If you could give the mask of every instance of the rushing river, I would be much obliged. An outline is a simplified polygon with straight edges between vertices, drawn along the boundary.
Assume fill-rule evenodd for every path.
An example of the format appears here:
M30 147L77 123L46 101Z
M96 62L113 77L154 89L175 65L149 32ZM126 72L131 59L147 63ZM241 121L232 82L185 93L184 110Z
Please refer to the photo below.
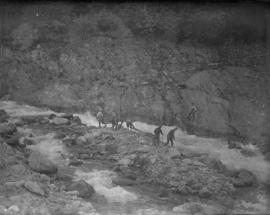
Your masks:
M155 215L162 214L164 215L177 214L173 212L170 204L165 202L158 202L143 192L139 192L138 189L129 190L119 186L113 186L112 180L116 175L113 171L96 169L87 171L78 168L75 173L74 180L84 180L95 188L96 192L106 197L108 204L104 205L97 204L96 206L101 215ZM269 179L270 165L253 145L246 145L246 149L251 151L256 155L251 157L246 157L238 150L233 150L228 148L225 142L219 139L209 138L201 138L194 135L188 135L179 128L175 133L176 139L176 147L193 151L199 153L206 153L219 160L230 169L246 169L254 173L261 182L265 182ZM34 146L29 146L33 150L37 150L48 156L49 159L61 165L65 165L67 161L63 159L62 155L68 152L60 141L54 138L54 133L50 134L37 136L38 144ZM4 109L14 118L27 115L48 115L52 113L59 114L47 109L43 109L10 101L0 101L0 109ZM267 212L267 204L266 197L262 195L257 195L257 202L253 203L242 201L240 203L259 212ZM80 117L83 123L89 126L98 126L97 120L89 112L82 114L74 114ZM134 124L137 129L143 132L147 132L152 133L156 126L147 124L142 122L135 122ZM167 132L174 127L164 126L162 129L164 134L161 138L165 141ZM240 212L246 213L249 209Z

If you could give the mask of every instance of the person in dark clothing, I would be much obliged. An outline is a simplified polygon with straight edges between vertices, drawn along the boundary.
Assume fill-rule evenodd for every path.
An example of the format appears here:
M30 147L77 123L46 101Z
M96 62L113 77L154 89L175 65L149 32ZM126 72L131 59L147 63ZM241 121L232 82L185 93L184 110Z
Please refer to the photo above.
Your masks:
M154 130L155 140L154 145L160 145L160 135L164 135L163 134L161 127L162 129L162 125L158 127Z
M112 128L115 130L117 130L118 120L117 119L117 115L115 111L113 111L112 114L112 120L111 118Z
M96 116L97 119L99 124L99 128L101 128L101 124L105 124L104 121L104 117L102 111L99 111Z
M167 135L167 141L165 145L168 145L170 141L172 147L173 147L175 138L175 134L174 136L176 129L177 131L177 127L169 131L169 133Z
M126 125L129 131L130 130L135 128L132 121L129 119L126 120Z
M196 116L194 115L196 114L198 110L194 103L192 103L188 116L189 121L190 120L194 120Z

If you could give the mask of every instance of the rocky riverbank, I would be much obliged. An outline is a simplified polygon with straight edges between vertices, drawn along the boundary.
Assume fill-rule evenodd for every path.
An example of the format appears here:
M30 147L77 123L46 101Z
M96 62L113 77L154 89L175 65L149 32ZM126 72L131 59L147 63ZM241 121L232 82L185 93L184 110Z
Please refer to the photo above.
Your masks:
M152 195L160 201L165 199L172 206L171 211L164 213L169 214L181 213L192 214L194 210L200 213L229 213L241 196L239 193L246 189L253 190L260 190L261 185L257 182L255 175L246 170L233 171L226 168L221 162L210 157L206 154L195 153L188 150L181 150L177 148L157 147L152 145L152 134L124 129L114 131L109 128L98 129L93 126L87 126L81 123L79 118L69 114L47 114L15 116L10 117L3 109L1 116L0 132L1 136L1 173L0 177L1 183L1 206L0 210L2 214L95 214L95 210L89 201L94 204L105 205L112 200L108 194L93 178L89 176L89 172L99 168L111 171L109 175L111 188L119 186L139 190L150 188ZM137 199L136 195L121 190L125 200L133 201Z

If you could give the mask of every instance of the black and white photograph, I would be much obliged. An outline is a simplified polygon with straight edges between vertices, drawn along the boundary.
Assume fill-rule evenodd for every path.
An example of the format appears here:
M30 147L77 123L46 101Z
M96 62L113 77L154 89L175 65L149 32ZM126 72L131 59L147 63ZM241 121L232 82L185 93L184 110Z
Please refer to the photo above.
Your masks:
M225 1L220 0L196 1L74 1L14 1L2 0L0 4L0 215L246 215L270 215L270 3L266 1Z

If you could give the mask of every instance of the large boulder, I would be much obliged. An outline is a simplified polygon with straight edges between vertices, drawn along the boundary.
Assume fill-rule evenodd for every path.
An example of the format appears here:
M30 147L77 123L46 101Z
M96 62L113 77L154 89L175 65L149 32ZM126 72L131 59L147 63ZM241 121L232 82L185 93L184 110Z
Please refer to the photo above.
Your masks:
M9 119L10 116L7 114L5 110L1 109L0 110L0 123L5 122Z
M45 156L38 152L32 152L29 157L29 166L35 171L40 173L49 174L53 174L57 172L57 166L52 162L45 157Z
M8 138L6 139L6 143L11 146L16 146L20 144L20 138L21 136L17 133L14 134Z
M236 177L233 181L233 185L236 187L248 187L254 185L256 182L256 176L254 174L247 170L240 170L237 174L236 172Z
M1 123L0 126L0 135L4 137L10 136L11 135L17 131L17 129L15 125L11 123Z
M59 117L56 117L52 119L51 122L53 124L58 125L62 125L69 124L70 121L68 119Z
M29 191L32 193L33 193L40 196L44 196L45 194L45 192L37 182L29 181L27 181L24 183L24 187Z
M78 191L78 196L82 198L88 199L92 197L95 192L94 188L86 182L83 180L79 180L81 181L74 182L73 185L72 183L68 189L70 191Z
M220 208L216 206L208 205L197 202L188 202L190 203L185 203L179 206L173 208L173 212L176 212L177 214L190 215L196 214L205 215L223 214L225 212L223 208Z

